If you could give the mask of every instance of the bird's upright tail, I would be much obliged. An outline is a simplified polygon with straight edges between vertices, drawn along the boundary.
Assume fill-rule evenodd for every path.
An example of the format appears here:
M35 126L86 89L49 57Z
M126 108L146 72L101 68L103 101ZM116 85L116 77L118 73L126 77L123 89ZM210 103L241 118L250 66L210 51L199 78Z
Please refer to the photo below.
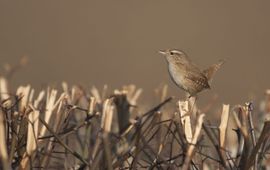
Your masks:
M207 78L208 79L208 83L211 84L211 82L215 74L219 69L225 62L225 60L220 60L218 63L214 64L207 68L208 69L203 70L203 72Z

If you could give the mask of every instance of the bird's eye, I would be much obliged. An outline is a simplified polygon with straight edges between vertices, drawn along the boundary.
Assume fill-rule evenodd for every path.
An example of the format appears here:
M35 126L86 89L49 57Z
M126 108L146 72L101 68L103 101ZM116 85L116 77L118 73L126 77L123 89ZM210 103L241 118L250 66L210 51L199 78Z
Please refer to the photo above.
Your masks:
M174 55L174 54L171 50L170 55Z

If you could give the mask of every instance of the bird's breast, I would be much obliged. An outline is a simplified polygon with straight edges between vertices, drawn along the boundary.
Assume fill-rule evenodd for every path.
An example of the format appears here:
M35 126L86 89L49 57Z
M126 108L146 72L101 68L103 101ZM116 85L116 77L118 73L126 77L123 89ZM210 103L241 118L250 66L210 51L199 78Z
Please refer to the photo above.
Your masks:
M169 65L168 71L169 69L170 76L174 83L181 88L186 89L183 87L184 77L184 70L181 70L177 67L175 67L171 65Z

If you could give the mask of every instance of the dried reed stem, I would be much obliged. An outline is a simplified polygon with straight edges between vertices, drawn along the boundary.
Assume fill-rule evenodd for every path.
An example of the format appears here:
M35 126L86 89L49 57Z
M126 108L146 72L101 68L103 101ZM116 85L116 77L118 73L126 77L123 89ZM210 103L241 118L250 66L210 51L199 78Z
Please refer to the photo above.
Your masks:
M199 115L197 124L196 125L194 135L191 141L191 143L188 148L187 153L186 152L184 163L182 169L184 170L188 170L190 165L190 163L192 159L194 151L195 148L198 140L198 136L199 137L203 122L204 116L206 115L202 114L200 115Z
M184 128L186 140L187 140L190 144L193 138L191 123L190 116L191 113L189 111L189 106L188 101L179 101L178 103L179 107L179 111L181 116L181 121L182 125Z
M7 146L6 143L5 124L3 113L0 109L0 157L3 167L4 170L8 170L11 169L9 163L8 158L8 154L6 146Z

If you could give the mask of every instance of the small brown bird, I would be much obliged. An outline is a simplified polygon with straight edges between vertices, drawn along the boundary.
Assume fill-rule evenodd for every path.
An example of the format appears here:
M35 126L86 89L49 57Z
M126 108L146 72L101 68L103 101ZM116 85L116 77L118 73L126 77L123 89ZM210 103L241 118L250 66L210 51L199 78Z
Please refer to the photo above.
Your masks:
M183 51L175 50L171 50L170 49L163 51L159 51L159 53L163 54L166 58L168 64L168 68L170 76L175 84L179 87L185 91L189 93L190 97L193 96L205 89L210 89L210 85L213 77L216 72L221 66L224 62L223 60L218 63L213 65L206 69L202 71L199 69L197 65L195 65Z

